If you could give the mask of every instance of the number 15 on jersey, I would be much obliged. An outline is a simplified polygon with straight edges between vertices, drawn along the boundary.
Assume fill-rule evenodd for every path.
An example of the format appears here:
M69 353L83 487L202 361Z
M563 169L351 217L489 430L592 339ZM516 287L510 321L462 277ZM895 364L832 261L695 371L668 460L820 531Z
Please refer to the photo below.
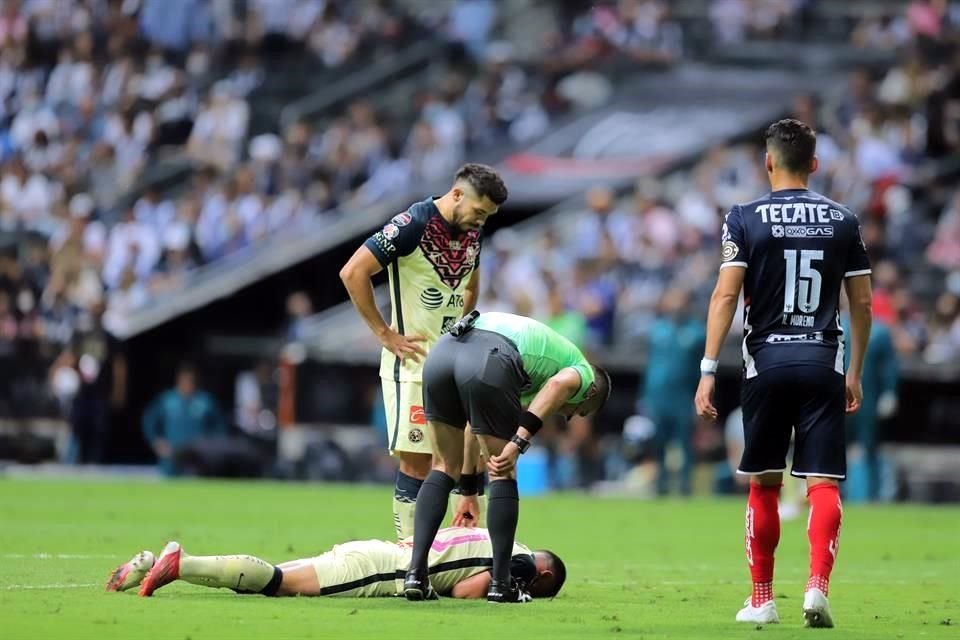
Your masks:
M798 310L805 314L814 314L819 307L822 283L821 273L813 265L814 261L823 261L824 254L823 250L805 250L785 249L784 254L786 265L783 314L792 314Z

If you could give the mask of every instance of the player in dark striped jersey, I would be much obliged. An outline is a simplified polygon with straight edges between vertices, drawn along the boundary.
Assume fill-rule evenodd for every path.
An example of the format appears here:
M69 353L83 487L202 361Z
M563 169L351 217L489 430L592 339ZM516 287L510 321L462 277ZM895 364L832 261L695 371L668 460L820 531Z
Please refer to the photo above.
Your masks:
M712 402L718 354L733 318L742 288L744 297L744 378L742 396L745 449L737 472L751 476L746 523L746 547L753 583L753 594L736 618L739 622L762 623L779 622L772 590L774 552L780 538L778 500L791 434L795 438L792 475L806 479L811 509L808 530L811 553L810 575L802 607L807 626L833 626L827 597L828 582L836 555L841 517L839 483L846 475L845 413L857 411L862 400L861 371L871 324L871 270L857 218L843 206L807 189L808 176L817 169L815 134L807 124L789 118L772 124L766 132L766 166L772 191L761 199L731 208L723 225L720 275L710 303L705 353L695 404L700 416L717 418ZM845 342L839 316L840 293L845 288L851 306L851 353L849 369L844 373Z

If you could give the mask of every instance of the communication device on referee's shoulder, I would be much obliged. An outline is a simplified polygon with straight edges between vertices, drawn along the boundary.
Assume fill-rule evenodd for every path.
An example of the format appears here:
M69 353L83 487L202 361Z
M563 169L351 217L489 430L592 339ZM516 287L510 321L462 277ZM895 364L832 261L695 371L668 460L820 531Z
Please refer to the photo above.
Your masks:
M473 310L453 325L449 331L449 333L455 337L460 337L472 329L480 314L478 310Z

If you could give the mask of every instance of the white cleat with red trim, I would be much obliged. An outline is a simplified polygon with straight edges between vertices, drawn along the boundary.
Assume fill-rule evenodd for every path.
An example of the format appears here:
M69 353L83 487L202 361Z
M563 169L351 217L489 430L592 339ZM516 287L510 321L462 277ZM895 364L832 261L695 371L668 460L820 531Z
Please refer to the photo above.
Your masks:
M121 592L131 589L140 585L146 575L155 564L155 558L152 552L146 550L138 553L132 559L115 569L111 575L106 586L106 592Z
M140 587L139 594L145 597L149 597L158 589L179 579L180 563L182 549L179 543L171 541L167 543L153 567L147 574Z

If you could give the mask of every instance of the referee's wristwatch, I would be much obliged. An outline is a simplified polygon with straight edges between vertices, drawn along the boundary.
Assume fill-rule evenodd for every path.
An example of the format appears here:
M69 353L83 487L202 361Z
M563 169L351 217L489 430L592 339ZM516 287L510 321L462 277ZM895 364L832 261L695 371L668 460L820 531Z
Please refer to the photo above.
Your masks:
M530 441L516 434L510 439L510 442L516 444L520 453L521 454L525 453L529 448L531 444Z

